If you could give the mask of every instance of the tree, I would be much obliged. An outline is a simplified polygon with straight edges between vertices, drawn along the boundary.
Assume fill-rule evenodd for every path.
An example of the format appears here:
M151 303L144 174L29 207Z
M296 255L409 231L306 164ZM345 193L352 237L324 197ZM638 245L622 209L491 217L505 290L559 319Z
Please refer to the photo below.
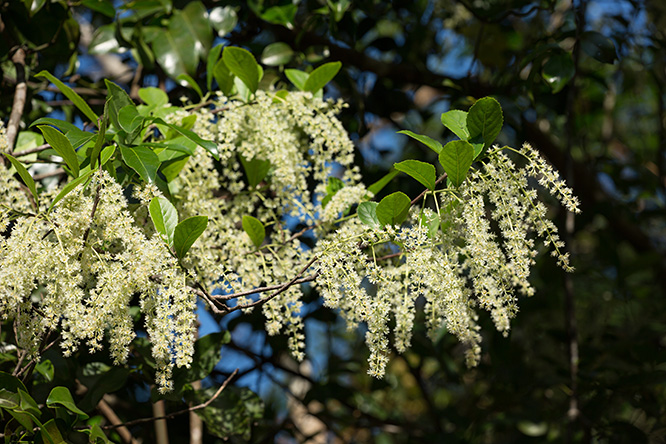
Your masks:
M271 404L264 425L250 432L249 422L261 417L261 402L247 390L227 383L230 373L220 375L221 392L198 390L191 384L213 372L220 345L231 341L226 348L246 354L254 364L243 372L273 378L283 385L282 373L296 374L310 386L297 398L318 420L312 433L336 433L343 442L449 436L469 440L487 433L492 439L543 436L571 441L639 436L654 439L662 432L663 392L656 385L664 377L651 348L621 359L622 344L632 344L638 337L660 338L660 323L634 324L627 329L632 313L657 313L660 301L645 298L663 274L658 238L659 186L663 190L663 138L647 139L646 149L608 163L604 143L616 147L643 134L663 134L663 124L626 125L635 111L663 115L663 93L653 106L612 108L612 101L663 90L658 63L636 72L634 55L662 50L659 31L647 36L652 45L594 31L607 22L613 32L632 29L623 12L595 16L585 3L568 8L563 3L491 4L481 7L456 2L236 6L136 2L121 16L106 2L84 2L79 10L62 3L25 2L3 6L7 53L12 58L15 85L5 102L9 118L7 158L18 176L4 175L3 314L19 320L15 334L7 323L2 341L19 341L21 352L8 351L5 366L28 381L27 387L8 376L5 412L15 417L8 429L33 433L33 421L40 418L23 391L56 411L70 426L91 411L103 394L121 391L135 400L151 380L170 394L152 394L184 407L183 399L201 412L210 434L235 434L257 441L285 433L303 438L308 425L294 414L282 424L271 422ZM526 174L542 177L546 185L574 211L577 203L531 147L518 149L518 158L492 147L502 119L508 124L499 140L515 148L530 141L575 184L585 212L574 222L558 215L580 264L575 275L554 273L547 260L535 270L536 289L563 280L565 327L561 327L557 293L521 301L520 328L510 339L494 338L493 329L506 334L517 307L509 286L531 295L531 284L525 280L533 254L532 240L521 233L529 225L544 234L567 269L555 228L528 188ZM341 365L330 358L325 379L296 367L282 356L287 349L297 358L303 357L303 319L295 313L308 304L304 319L327 319L335 306L351 324L363 323L370 351L370 366L356 352ZM69 59L70 74L75 72L79 33L85 40L86 22L96 25L88 53L130 48L126 63L139 63L126 90L111 81L90 83L92 71L80 68L81 86L60 84L50 73L32 74ZM260 305L267 321L252 313L225 322L229 329L241 323L270 335L268 354L225 333L202 337L196 344L192 313L196 295L218 316ZM376 159L380 134L401 129L418 142L385 164L366 165L357 158L343 126L365 146L366 162ZM71 186L41 192L17 159L30 162L62 158L62 169L47 174ZM33 94L49 82L68 100L54 102L71 116L57 121L44 118L43 100ZM450 61L459 63L467 57L469 69L447 71L431 40L470 44ZM614 301L612 291L601 306L587 294L607 291L609 279L636 300ZM75 389L72 374L89 390L76 404L53 386ZM350 108L319 100L329 79ZM111 360L97 351L109 326L108 345L113 360L129 360L127 368L110 368ZM658 29L660 7L646 4L646 28ZM466 347L455 352L456 342L438 334L442 320ZM50 434L69 429L56 419L43 425ZM41 132L17 131L21 117ZM212 27L231 44L214 46ZM59 338L44 337L43 328L58 326ZM613 362L602 378L592 377L602 363ZM37 366L36 351L56 343ZM600 308L614 321L612 329L601 323ZM627 203L639 198L645 209L631 211ZM151 428L128 424L133 433L152 433ZM132 340L134 323L149 336ZM370 384L366 369L387 381ZM510 401L521 395L529 400L522 409ZM622 394L639 390L642 400L633 401ZM417 424L418 415L428 412L430 424ZM491 312L476 319L473 305ZM223 409L234 413L221 420L214 414ZM89 122L86 131L66 121ZM653 77L631 84L644 71ZM215 84L227 99L210 94ZM182 109L166 105L186 98ZM380 170L395 163L395 173ZM608 358L593 352L603 346ZM82 340L91 351L76 349Z

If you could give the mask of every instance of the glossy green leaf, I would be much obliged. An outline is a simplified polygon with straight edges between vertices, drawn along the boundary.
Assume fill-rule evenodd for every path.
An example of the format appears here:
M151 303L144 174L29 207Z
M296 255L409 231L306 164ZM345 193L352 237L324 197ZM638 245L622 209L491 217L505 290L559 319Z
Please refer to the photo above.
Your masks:
M259 248L263 242L266 234L264 225L257 219L253 217L245 214L242 218L242 224L243 230L247 233L255 247Z
M223 44L219 44L214 47L211 50L208 54L207 58L206 81L206 86L208 91L210 91L212 87L212 81L214 77L216 63L220 60L220 55L223 48Z
M121 130L123 125L120 125L119 116L121 110L126 106L134 104L129 96L121 87L105 78L105 82L108 93L107 97L108 105L108 114L109 118L116 130Z
M100 13L110 18L115 18L115 9L111 0L83 0L82 5L90 9Z
M273 6L258 14L260 18L270 23L286 26L291 29L293 25L298 6L292 2L291 4Z
M172 19L167 29L160 32L159 37L154 39L151 43L157 62L170 77L175 79L180 74L186 73L191 75L195 75L198 62L199 53L193 49L198 45L195 37L188 32L187 28L182 19Z
M0 387L6 390L14 393L18 393L19 388L20 389L27 392L26 388L22 381L18 378L8 373L0 371Z
M330 62L320 66L311 72L308 77L303 86L304 91L316 92L320 90L337 75L342 65L341 62Z
M88 418L88 415L77 407L68 388L61 386L59 386L52 389L46 401L46 405L51 408L61 406L73 413L76 413L80 418L84 419Z
M435 188L436 174L435 167L431 164L415 160L406 160L402 162L394 164L395 169L398 171L404 172L421 183L433 192Z
M479 144L482 138L484 151L491 146L501 131L503 124L503 114L501 106L498 101L490 97L486 97L478 100L470 109L467 118L467 126L470 136L470 142L474 143L476 138L480 136L480 140L475 142ZM475 158L476 156L481 153L475 153Z
M175 11L171 20L171 25L180 29L185 29L190 35L194 37L195 46L189 50L193 50L198 58L204 59L211 47L213 39L213 34L209 23L207 10L201 1L189 1L181 11ZM174 23L174 22L182 21L182 23Z
M194 243L206 229L208 222L208 216L194 216L180 222L176 227L174 231L174 238L173 247L178 258L182 259L187 253Z
M225 61L221 59L216 62L214 68L213 75L218 85L219 90L222 91L225 96L230 96L232 92L234 85L234 76L224 62Z
M368 187L368 191L374 195L376 195L399 173L399 171L393 170L388 173L380 179Z
M66 184L54 199L49 207L48 212L52 210L56 204L80 184L86 181L95 170L89 170L82 173L80 176Z
M74 91L68 86L45 70L35 75L35 77L42 77L46 78L58 88L68 99L72 101L77 108L94 124L97 125L98 116L94 113L87 103Z
M224 6L222 7L214 7L209 13L209 20L213 27L217 32L219 37L223 37L232 31L235 27L238 21L236 10L230 6Z
M113 155L115 153L116 145L110 145L103 148L100 154L101 161L101 165L104 166ZM91 163L80 169L79 176L86 174L91 171Z
M35 183L32 177L25 167L22 164L22 163L12 156L6 153L2 153L8 158L12 165L17 171L26 186L28 187L36 202L38 202L38 196Z
M273 66L278 66L286 64L290 62L294 54L293 49L287 44L283 42L275 42L265 47L261 56L261 61L264 65Z
M142 146L130 146L120 145L121 154L124 161L128 166L138 173L142 180L150 183L154 183L160 163L157 155L149 148Z
M159 196L152 199L149 206L149 211L155 227L165 240L169 246L173 246L173 242L175 229L178 224L178 212L168 199Z
M389 225L399 225L407 218L411 202L408 196L401 192L396 192L383 198L377 206L376 211L377 219L382 226Z
M51 126L43 125L38 126L46 141L63 159L69 168L75 178L78 177L79 171L79 164L77 155L70 142L66 136Z
M404 134L424 144L438 154L442 151L442 146L440 142L433 139L427 136L413 133L412 131L406 130L398 131L398 134Z
M308 79L309 75L308 73L295 69L286 69L285 74L292 84L299 90L304 91L305 89L305 84Z
M83 131L77 128L76 129L72 129L63 134L67 138L74 149L76 150L85 145L92 140L96 138L96 134L91 132ZM82 155L82 153L78 151L77 155Z
M101 442L105 444L107 443L111 443L106 436L103 431L98 424L93 424L90 429L89 434L89 441L94 444ZM82 432L86 432L85 430Z
M24 412L20 409L7 410L13 418L22 426L27 430L32 430L34 426L33 415Z
M224 62L230 71L244 83L252 93L257 91L259 79L259 67L253 55L248 51L242 48L229 46L224 48L222 55Z
M439 156L439 161L447 174L449 179L454 186L458 187L463 182L470 167L473 161L474 151L473 147L468 141L457 140L446 143Z
M357 210L357 214L361 222L366 225L373 227L381 225L377 216L377 210L378 202L363 202L358 205Z
M260 159L256 157L249 161L242 156L240 156L240 159L246 174L250 188L254 188L265 178L268 173L270 169L271 165L270 161Z
M92 55L115 53L120 49L120 44L116 37L116 30L114 24L110 24L106 25L103 25L97 28L93 34L92 39L88 47L88 53Z
M467 126L467 117L468 113L464 111L458 110L451 110L441 115L441 121L444 126L450 130L462 140L468 140L470 135Z
M197 83L190 75L186 74L180 74L176 78L182 86L186 86L187 85L193 89L198 94L200 98L203 98L203 94L201 89L199 85Z
M19 388L18 390L19 398L19 408L23 411L32 415L34 420L38 420L41 415L38 404L29 394L29 393Z
M149 106L154 107L160 107L165 105L169 102L168 95L162 90L158 88L154 87L147 87L139 89L138 94L142 101Z
M603 63L612 64L617 58L617 54L615 46L611 39L596 31L587 31L582 34L580 41L581 47L586 54Z
M542 77L550 87L554 94L562 90L573 77L575 73L575 69L571 54L559 51L551 56L542 68Z
M19 397L18 393L10 391L4 388L0 388L0 408L9 409L13 409L19 407Z

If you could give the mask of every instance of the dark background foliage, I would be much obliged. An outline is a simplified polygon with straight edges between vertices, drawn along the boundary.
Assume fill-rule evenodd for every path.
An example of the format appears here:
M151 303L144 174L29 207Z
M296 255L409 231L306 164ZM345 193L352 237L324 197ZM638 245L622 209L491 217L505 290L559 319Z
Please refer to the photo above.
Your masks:
M527 141L540 150L569 181L581 199L583 213L574 220L555 207L552 214L566 236L577 273L564 276L549 257L541 257L533 277L538 294L522 301L509 338L503 338L484 318L484 355L478 368L466 369L456 339L445 334L433 344L418 326L410 352L394 356L385 380L375 381L365 374L367 353L360 334L346 333L334 314L322 307L315 294L307 295L309 361L299 366L288 357L285 338L266 338L259 314L223 320L221 326L233 332L209 381L222 382L236 366L241 369L223 409L238 408L245 423L233 423L239 442L475 442L666 442L666 299L666 220L664 216L666 177L666 5L660 0L441 0L427 1L329 0L224 2L156 0L121 2L107 0L57 1L0 1L0 67L2 74L0 113L6 124L14 104L16 84L25 79L28 87L22 125L54 112L79 124L85 121L67 99L34 74L45 68L68 81L100 114L104 99L104 77L125 86L135 100L142 85L165 88L174 104L183 96L198 100L196 92L175 79L187 73L206 91L206 55L218 43L247 47L265 67L264 85L287 85L283 69L315 67L326 61L341 61L344 68L325 92L350 104L341 118L359 149L357 159L368 185L386 173L393 163L409 157L425 159L433 153L395 131L406 129L443 140L453 137L439 123L440 114L452 108L467 109L475 99L490 95L498 99L504 108L505 127L498 141L515 146ZM136 369L105 389L123 400L113 407L124 420L152 414L145 386ZM50 350L59 384L73 386L72 379L100 357L80 356L78 362L65 362ZM169 421L173 443L187 439L187 414ZM264 398L264 414L255 416L258 401L242 387L249 387ZM404 180L398 186L413 197L419 192L416 182ZM144 425L131 431L152 441L152 429ZM171 400L167 409L180 410L183 402ZM204 328L215 330L215 321L202 319ZM11 328L2 328L3 341L10 340ZM8 353L3 368L16 365Z

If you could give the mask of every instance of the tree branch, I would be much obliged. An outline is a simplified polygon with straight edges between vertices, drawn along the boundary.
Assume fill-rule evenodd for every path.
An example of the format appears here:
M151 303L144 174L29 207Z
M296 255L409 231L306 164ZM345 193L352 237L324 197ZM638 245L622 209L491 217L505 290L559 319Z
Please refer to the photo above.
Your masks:
M27 97L27 88L25 76L25 61L26 53L23 47L19 47L11 58L16 70L16 85L12 108L7 128L7 132L6 136L8 144L8 151L11 155L17 137L20 124Z

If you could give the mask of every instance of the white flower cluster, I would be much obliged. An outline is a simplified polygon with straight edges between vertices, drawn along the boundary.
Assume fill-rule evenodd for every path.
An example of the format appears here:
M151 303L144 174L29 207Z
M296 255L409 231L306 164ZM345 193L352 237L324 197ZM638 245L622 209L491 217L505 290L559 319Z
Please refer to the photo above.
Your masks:
M17 345L37 357L44 333L59 329L63 351L69 356L84 341L92 351L101 349L106 331L111 355L118 364L126 361L130 343L135 336L130 306L135 295L146 318L146 332L151 340L153 356L157 364L157 380L162 391L169 389L171 371L174 365L190 366L196 329L194 313L196 298L186 285L185 277L159 237L146 238L129 213L122 189L106 172L96 173L87 188L78 187L58 203L53 212L17 219L8 237L0 246L0 314L3 319L13 318L17 320ZM8 187L2 179L8 172L0 166L0 197L12 192L12 184Z
M495 151L457 190L447 189L440 193L436 213L425 207L423 218L414 213L406 227L369 228L356 220L347 221L317 247L319 279L316 284L327 306L341 310L351 328L363 322L367 325L366 342L370 350L369 375L383 377L390 352L389 344L390 322L396 323L393 329L395 349L401 353L409 347L415 315L416 299L421 296L425 299L425 316L430 335L434 338L443 326L466 346L467 365L477 365L481 351L477 308L488 311L498 331L508 334L511 320L518 311L517 296L535 294L528 280L537 251L534 237L541 237L547 247L551 247L561 267L571 272L567 254L562 253L556 227L546 216L546 208L537 198L537 191L529 187L528 177L535 177L571 211L578 211L578 201L549 165L528 145L518 152L527 159L527 165L520 169L501 151ZM422 221L434 218L440 221L442 229L429 234Z

